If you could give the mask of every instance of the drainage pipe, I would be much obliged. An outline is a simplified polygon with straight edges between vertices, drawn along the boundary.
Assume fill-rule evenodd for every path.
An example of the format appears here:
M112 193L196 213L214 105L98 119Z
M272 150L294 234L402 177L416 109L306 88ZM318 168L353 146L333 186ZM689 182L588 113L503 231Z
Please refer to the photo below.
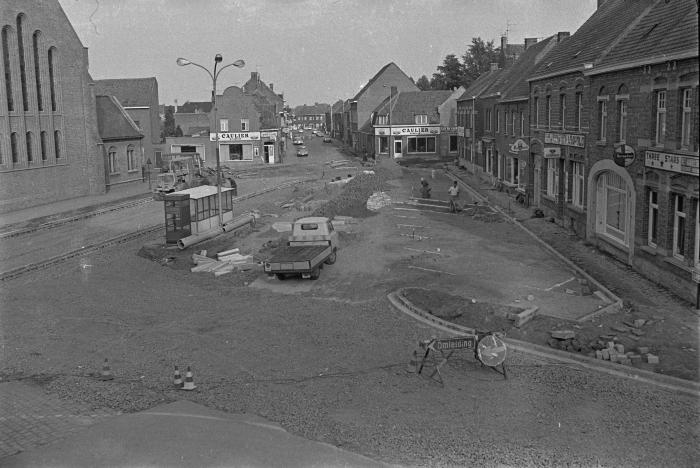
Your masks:
M217 228L197 234L192 235L178 240L177 243L179 249L182 250L190 246L211 238L218 236L224 232L221 227L217 227Z
M250 224L252 228L255 224L255 216L251 213L246 213L236 217L222 226L223 232L229 232L239 228L247 224Z

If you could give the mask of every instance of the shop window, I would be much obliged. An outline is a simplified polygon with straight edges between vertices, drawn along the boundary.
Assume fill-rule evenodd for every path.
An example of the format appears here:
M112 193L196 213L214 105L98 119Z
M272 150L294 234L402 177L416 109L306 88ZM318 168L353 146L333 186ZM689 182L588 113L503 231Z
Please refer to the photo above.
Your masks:
M681 146L684 150L690 148L692 135L692 91L689 87L681 90Z
M667 98L666 90L660 90L656 92L656 109L655 142L657 146L662 146L665 141L666 131L666 96Z
M449 138L449 152L457 152L458 150L458 140L459 140L457 135L450 135Z
M558 197L559 177L558 165L559 159L553 158L546 159L547 163L547 175L546 192L547 196L551 197L556 199Z
M584 163L574 161L571 163L572 167L572 186L571 201L574 206L580 208L584 207L585 182L584 173Z
M651 247L657 247L658 235L658 223L659 215L658 192L654 190L649 190L648 197L648 216L647 239L647 244Z
M134 152L134 148L131 144L127 148L127 170L130 171L134 171L136 168L135 156Z
M673 231L673 256L679 259L683 260L686 252L685 241L685 231L686 215L684 209L684 196L677 194L673 194L674 202Z
M117 155L116 148L114 147L110 147L108 151L108 169L110 174L115 174L118 172L117 165Z
M390 153L389 152L389 138L385 136L381 136L383 137L379 137L379 153L384 154Z
M435 137L407 137L408 151L410 153L435 153Z
M601 218L599 224L603 229L598 231L607 235L625 244L626 244L627 226L627 205L628 205L626 184L621 176L612 172L605 172L598 178L598 189L600 210L598 214Z

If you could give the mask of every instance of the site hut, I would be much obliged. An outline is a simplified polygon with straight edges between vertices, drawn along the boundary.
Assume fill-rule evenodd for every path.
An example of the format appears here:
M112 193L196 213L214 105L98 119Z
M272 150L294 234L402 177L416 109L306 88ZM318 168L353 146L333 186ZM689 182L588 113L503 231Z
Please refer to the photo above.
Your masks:
M216 186L204 185L166 194L164 198L164 204L166 235L166 243L175 243L184 238L210 231L219 227L218 208L218 195ZM221 187L221 195L223 207L222 220L224 224L233 219L233 199L234 189L226 187Z

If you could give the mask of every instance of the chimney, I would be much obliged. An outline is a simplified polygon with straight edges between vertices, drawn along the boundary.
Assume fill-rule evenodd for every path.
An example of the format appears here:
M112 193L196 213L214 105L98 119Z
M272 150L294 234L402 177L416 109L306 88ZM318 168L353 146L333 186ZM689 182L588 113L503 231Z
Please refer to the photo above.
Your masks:
M538 42L538 39L536 38L525 38L524 41L524 50L526 50Z
M251 71L251 79L257 81L259 80L259 73L257 71L253 71L252 73Z
M501 51L505 54L507 51L508 40L507 36L501 36Z
M570 32L566 31L568 32L558 32L557 35L557 44L561 43L564 39L569 37L570 36Z
M274 91L274 88L273 83L269 83L269 87L271 91Z
M499 68L499 64L496 62L491 62L490 65L490 70L493 71L498 70Z

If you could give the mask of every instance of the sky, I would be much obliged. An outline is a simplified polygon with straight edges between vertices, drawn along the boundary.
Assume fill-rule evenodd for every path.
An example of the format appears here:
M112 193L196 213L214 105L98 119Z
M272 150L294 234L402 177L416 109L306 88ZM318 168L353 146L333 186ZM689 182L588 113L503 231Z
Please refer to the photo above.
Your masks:
M353 97L384 65L393 62L415 81L425 74L429 79L448 54L463 55L474 36L500 44L500 36L507 34L509 43L522 43L525 37L545 38L560 31L575 32L596 9L597 0L58 0L84 45L88 48L91 74L94 79L157 77L161 104L209 100L213 81L205 71L193 66L179 67L175 60L182 56L213 71L215 54L223 54L223 66L242 58L246 63L245 68L228 67L217 78L218 93L229 86L242 86L256 70L265 83L273 83L275 92L284 94L285 102L292 107L303 104L328 103Z

